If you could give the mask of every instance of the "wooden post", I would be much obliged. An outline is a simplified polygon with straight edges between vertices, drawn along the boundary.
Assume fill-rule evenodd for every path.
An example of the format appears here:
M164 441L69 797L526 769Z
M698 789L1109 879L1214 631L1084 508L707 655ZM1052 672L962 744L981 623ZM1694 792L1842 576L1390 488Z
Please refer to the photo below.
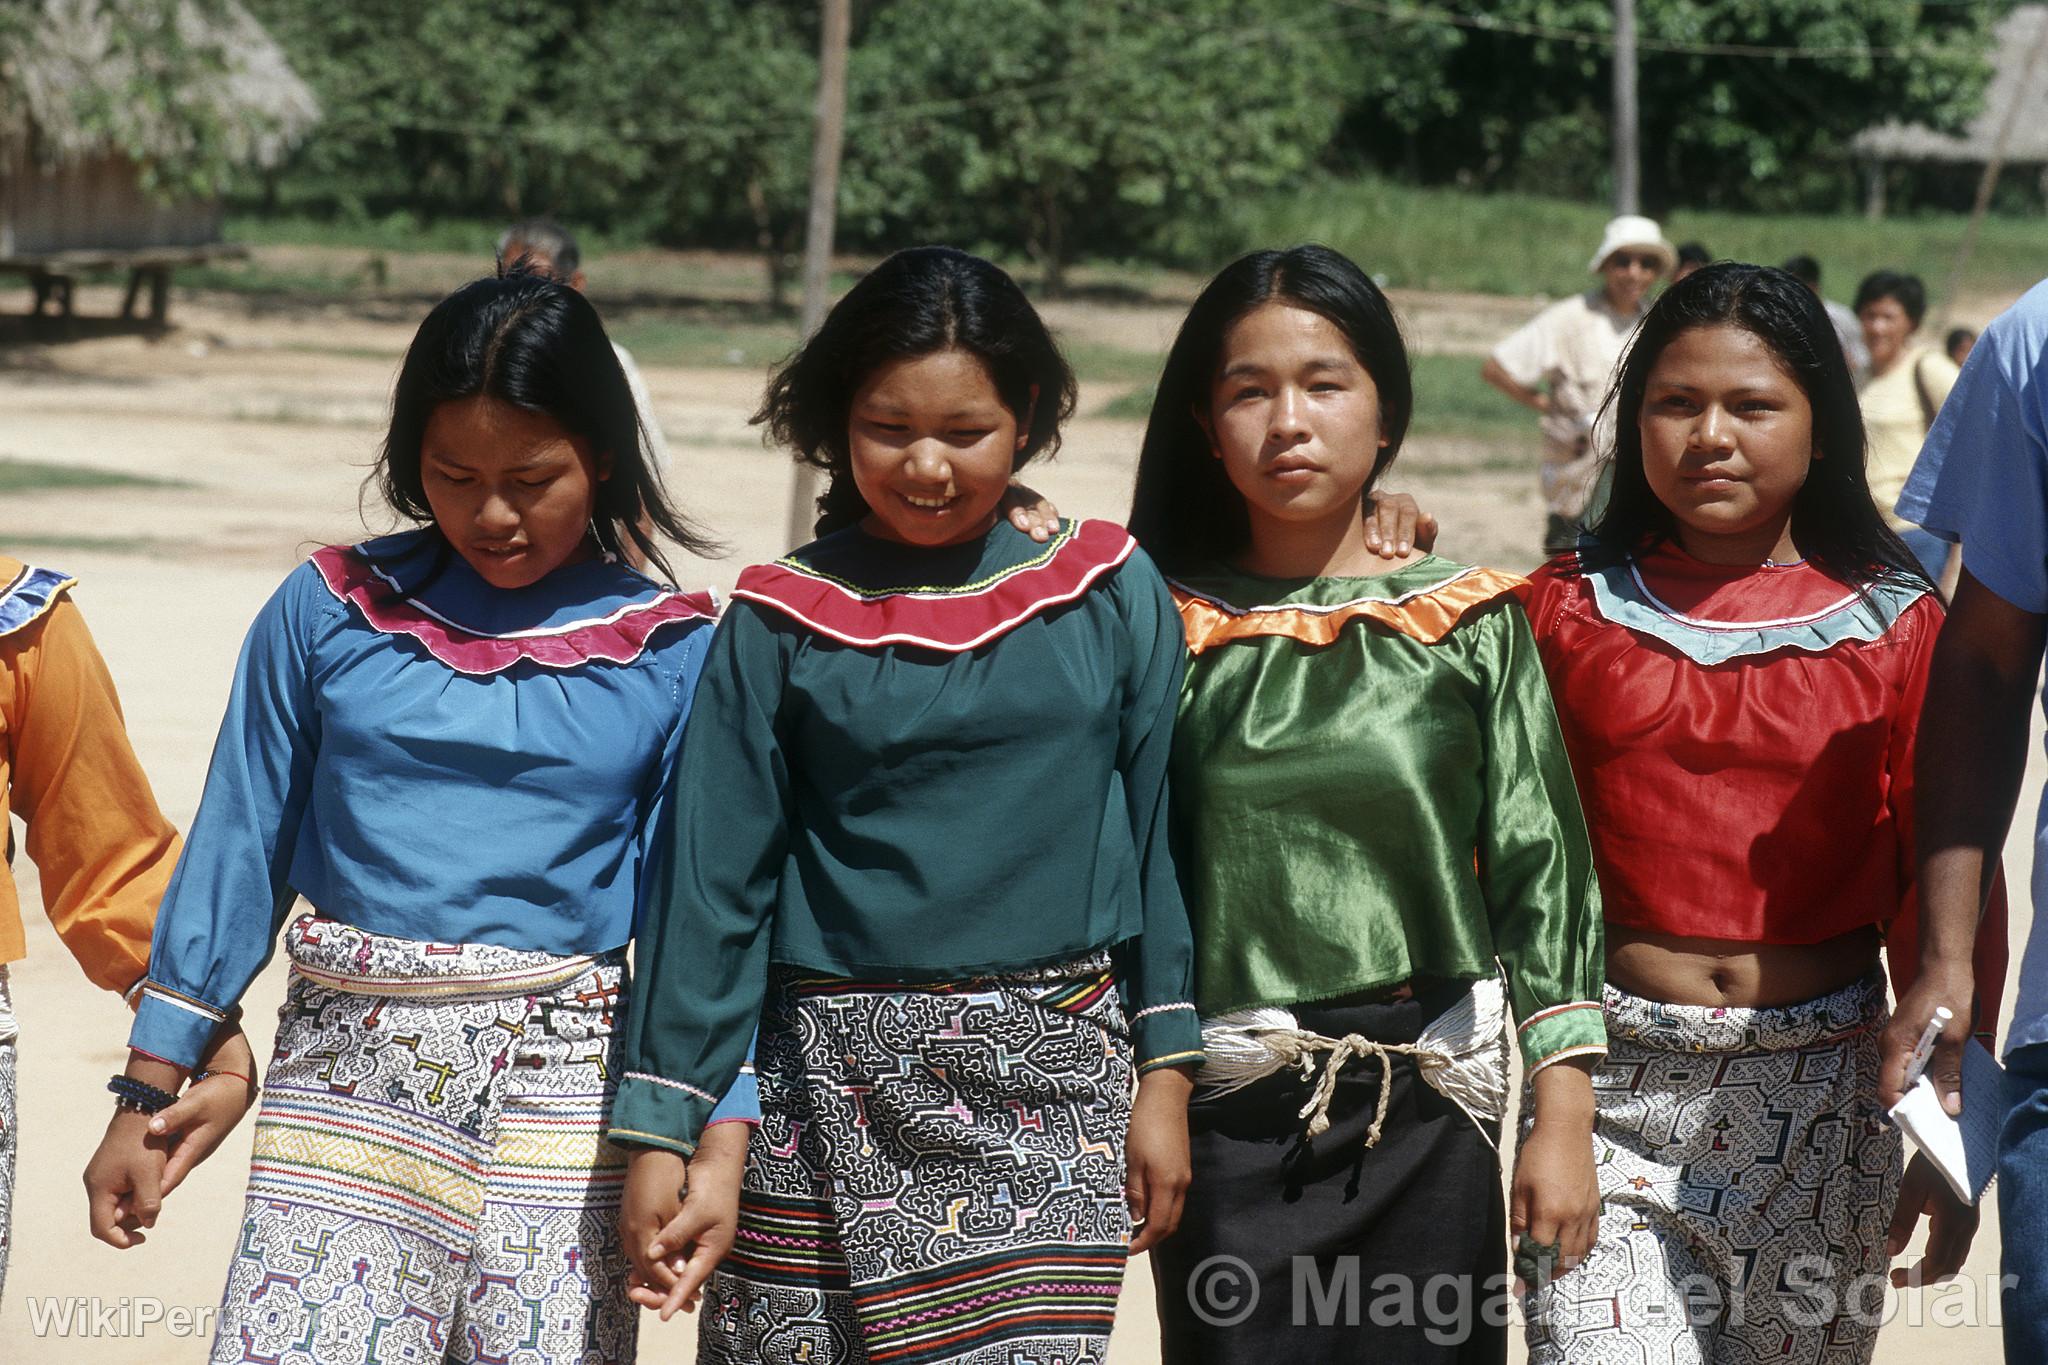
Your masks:
M2048 43L2048 19L2040 24L2021 69L2013 95L1996 135L1981 177L1969 222L1950 274L1932 331L1938 333L1951 319L1969 261L2003 166L2006 151L2020 111L2026 105L2036 68Z
M1612 76L1613 210L1618 215L1640 212L1639 120L1637 94L1637 48L1634 0L1614 0L1615 33Z
M836 222L836 201L844 133L847 57L850 33L850 0L822 0L818 90L804 263L801 329L806 341L821 323L830 301L830 277ZM818 472L801 463L796 467L788 513L786 540L793 547L810 541L815 520Z

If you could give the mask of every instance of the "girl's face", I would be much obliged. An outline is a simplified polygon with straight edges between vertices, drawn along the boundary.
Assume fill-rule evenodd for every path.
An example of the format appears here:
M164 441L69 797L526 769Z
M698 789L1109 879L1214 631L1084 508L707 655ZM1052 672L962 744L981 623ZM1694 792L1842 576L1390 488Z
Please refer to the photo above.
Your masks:
M1814 460L1812 407L1804 391L1765 342L1750 331L1729 324L1686 329L1662 350L1648 376L1639 422L1645 476L1652 491L1679 522L1679 543L1696 557L1717 563L1749 563L1793 557L1789 532L1792 504Z
M494 587L511 589L531 585L557 568L596 553L590 537L598 483L610 476L610 457L595 457L588 442L572 435L555 420L484 395L437 405L426 423L421 452L421 476L425 494L441 533L479 575Z
M1377 388L1340 329L1318 312L1272 300L1244 315L1226 333L1207 411L1196 414L1228 476L1245 500L1255 526L1262 519L1296 524L1362 516L1362 495L1381 447L1385 445Z
M1906 342L1917 328L1902 304L1894 298L1882 297L1867 304L1858 312L1871 362L1872 371L1883 372L1901 355Z
M988 531L1026 439L1029 413L1023 422L1005 406L983 361L968 351L948 350L887 362L871 373L855 393L848 418L851 476L872 514L861 523L871 534L913 545L940 546L971 539Z

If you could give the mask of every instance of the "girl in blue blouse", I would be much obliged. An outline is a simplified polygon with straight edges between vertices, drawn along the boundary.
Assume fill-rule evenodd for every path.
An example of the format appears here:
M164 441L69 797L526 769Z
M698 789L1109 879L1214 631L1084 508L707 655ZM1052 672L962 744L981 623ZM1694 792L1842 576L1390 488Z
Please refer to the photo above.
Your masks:
M88 1179L113 1216L94 1232L117 1245L155 1220L160 1162L142 1116L168 1100L269 957L296 899L312 907L284 932L293 971L258 1120L243 1235L231 1268L212 1359L341 1362L443 1357L630 1362L636 1346L628 1267L616 1226L626 1160L603 1136L617 1078L613 1034L648 845L710 632L713 605L626 567L629 551L667 572L640 519L694 552L708 542L672 508L649 465L631 394L593 307L575 290L520 272L467 285L432 310L407 351L375 480L392 512L416 528L351 547L325 547L285 579L248 634L190 841L162 903L116 1113ZM747 1133L743 1122L710 1130L700 1162L708 1175L722 1153L734 1187ZM666 1292L675 1268L642 1258L634 1272ZM718 1116L749 1118L752 1082L744 1081Z

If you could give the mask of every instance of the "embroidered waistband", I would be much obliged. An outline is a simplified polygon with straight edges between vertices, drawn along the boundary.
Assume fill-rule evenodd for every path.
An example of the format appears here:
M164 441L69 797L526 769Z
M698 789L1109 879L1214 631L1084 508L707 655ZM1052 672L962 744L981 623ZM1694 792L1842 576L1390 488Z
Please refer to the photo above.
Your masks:
M1687 1053L1716 1053L1790 1050L1834 1044L1881 1026L1889 1016L1883 972L1875 968L1860 979L1816 999L1783 1006L1759 1007L1685 1005L1649 1000L1607 983L1604 1004L1609 1039L1625 1041L1644 1048Z
M560 955L488 944L451 944L411 940L372 932L309 913L287 928L284 945L296 973L320 985L353 994L422 998L499 998L550 994L598 968L623 966L623 949L603 954Z

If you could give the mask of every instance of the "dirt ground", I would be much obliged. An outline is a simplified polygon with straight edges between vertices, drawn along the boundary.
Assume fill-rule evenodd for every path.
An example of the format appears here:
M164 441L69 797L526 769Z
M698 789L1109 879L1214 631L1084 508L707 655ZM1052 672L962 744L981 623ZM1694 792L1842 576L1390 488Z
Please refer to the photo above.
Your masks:
M174 486L51 490L0 500L0 550L78 574L77 596L120 683L131 731L169 816L183 827L192 818L241 635L263 599L310 547L366 533L359 483L374 455L396 365L418 315L321 303L286 309L214 294L175 303L176 331L156 340L121 335L54 346L0 348L0 456L175 480ZM174 1197L146 1246L123 1255L88 1238L78 1175L110 1112L103 1081L123 1064L126 1016L119 1002L87 986L44 920L29 915L30 958L11 969L21 1028L22 1116L14 1259L0 1316L0 1360L56 1364L203 1361L206 1337L189 1320L214 1304L238 1228L250 1124ZM781 552L790 474L786 460L763 449L745 420L759 393L758 370L649 370L646 376L675 457L671 480L685 505L731 544L729 557L685 565L685 579L728 587L741 566ZM1394 484L1416 493L1449 527L1441 550L1456 558L1523 570L1534 564L1542 517L1533 472L1470 443L1416 441L1403 456ZM1980 1235L1961 1288L1896 1296L1899 1318L1881 1337L1880 1362L1997 1360L1995 1214ZM1140 425L1093 416L1128 385L1089 385L1060 457L1028 477L1071 513L1119 518L1126 507ZM1471 353L1530 312L1532 301L1409 296L1400 299L1416 342L1448 353ZM1069 338L1162 351L1180 318L1169 301L1121 307L1068 303L1047 311ZM1124 1365L1157 1359L1149 1274L1142 1262L1130 1274L1111 1360ZM252 1041L266 1057L284 972L273 962L247 1000ZM691 1325L648 1325L642 1360L688 1360ZM98 1299L102 1313L57 1332L45 1316L71 1295ZM2024 885L2028 848L2023 829L2008 854L2015 885ZM81 306L105 314L114 300L88 289ZM24 861L14 870L32 907L34 870ZM2030 809L2041 780L2037 762L2021 809ZM367 529L388 525L370 503ZM179 1310L187 1322L152 1320Z

